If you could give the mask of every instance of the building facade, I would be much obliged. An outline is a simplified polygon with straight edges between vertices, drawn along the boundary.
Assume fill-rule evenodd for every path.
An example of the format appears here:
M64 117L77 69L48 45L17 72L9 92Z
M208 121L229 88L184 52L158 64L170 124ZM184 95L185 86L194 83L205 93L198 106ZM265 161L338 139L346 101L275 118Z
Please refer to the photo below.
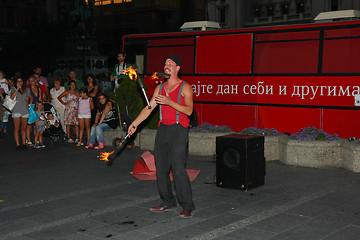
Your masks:
M0 0L0 67L9 77L16 71L26 72L31 71L35 64L46 66L49 61L47 57L55 54L58 44L54 44L52 34L58 30L53 27L61 25L64 27L58 27L65 29L64 23L68 22L69 14L74 7L74 0Z
M321 12L344 10L348 10L352 9L356 10L360 10L360 0L208 0L207 7L207 14L208 20L219 22L223 28L228 29L234 28L251 27L271 25L285 25L292 24L311 23L316 16Z
M121 48L121 37L127 34L144 33L171 32L179 31L182 24L188 21L199 21L205 19L206 1L202 0L95 0L95 6L96 34L99 44L100 49L107 53L115 54Z

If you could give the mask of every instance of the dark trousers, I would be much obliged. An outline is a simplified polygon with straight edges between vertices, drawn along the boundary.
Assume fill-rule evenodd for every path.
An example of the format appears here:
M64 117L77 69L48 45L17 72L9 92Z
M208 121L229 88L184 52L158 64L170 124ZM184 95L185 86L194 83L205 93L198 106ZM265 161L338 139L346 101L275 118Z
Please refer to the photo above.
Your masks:
M161 124L157 131L155 142L155 155L156 167L157 185L160 196L163 202L161 205L171 207L176 206L176 201L172 191L172 187L169 175L170 169L172 169L174 179L174 183L177 201L182 208L188 210L194 210L194 204L192 198L192 193L190 180L185 168L186 160L186 151L188 140L188 129L183 127L181 124L167 125Z

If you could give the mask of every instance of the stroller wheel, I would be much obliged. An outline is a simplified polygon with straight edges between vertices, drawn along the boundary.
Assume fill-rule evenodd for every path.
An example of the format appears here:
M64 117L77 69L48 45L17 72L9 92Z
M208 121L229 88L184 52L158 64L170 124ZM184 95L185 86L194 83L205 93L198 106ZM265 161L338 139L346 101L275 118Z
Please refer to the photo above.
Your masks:
M114 138L112 142L112 146L115 147L116 147L120 144L122 139L120 138Z

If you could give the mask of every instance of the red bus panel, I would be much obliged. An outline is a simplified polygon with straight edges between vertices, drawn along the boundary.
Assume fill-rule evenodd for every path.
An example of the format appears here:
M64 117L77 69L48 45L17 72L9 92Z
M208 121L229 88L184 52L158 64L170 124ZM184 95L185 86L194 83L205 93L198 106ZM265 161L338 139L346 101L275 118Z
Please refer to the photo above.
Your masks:
M237 34L239 35L201 36L197 37L196 44L196 64L195 73L251 73L252 38L252 34Z
M305 32L291 32L287 33L287 40L297 40L314 39L319 39L320 35L319 37L320 32L318 31L307 31Z
M360 132L358 127L358 123L353 119L360 119L360 111L336 109L305 108L261 106L244 106L220 104L199 104L195 103L194 107L196 111L199 123L207 122L211 124L230 126L234 132L239 132L247 127L270 128L274 128L282 133L287 132L293 134L305 127L315 127L323 130L331 134L336 134L344 138L351 136L359 136Z
M318 64L319 42L317 39L312 41L304 41L282 42L264 42L255 44L254 69L254 73L316 73L318 70Z
M360 36L360 28L346 28L344 29L339 29L325 30L324 34L325 38L340 38L349 37Z
M172 54L178 54L183 62L181 78L191 84L194 95L194 105L199 124L206 122L218 125L226 125L238 132L247 127L274 128L282 132L294 133L307 126L314 126L332 134L337 134L341 137L360 137L360 129L356 121L360 118L360 107L355 106L355 95L360 93L360 21L270 27L194 32L136 35L123 38L127 41L135 38L147 41L146 62L146 74L144 78L149 90L148 95L152 95L157 83L164 79L154 80L150 78L153 72L163 71L165 57Z
M264 34L256 34L255 40L258 41L274 41L287 40L287 33L285 32L281 33L274 33L268 34L270 33Z
M319 39L319 31L303 31L301 32L292 32L276 33L256 34L255 40L258 42L263 41L274 41L293 40L298 40L315 39Z
M274 128L281 132L287 132L293 134L305 127L314 127L321 128L321 110L314 108L304 108L282 107L258 106L258 120L257 127L262 128Z
M324 41L323 62L323 73L360 73L360 38L351 38L349 39L330 39Z
M194 94L194 101L209 102L237 103L294 105L307 106L342 107L354 107L354 98L353 93L357 93L359 89L360 76L339 77L335 76L330 77L320 76L322 77L304 76L261 76L256 77L252 76L242 76L238 77L226 76L199 76L193 77L184 76L181 78L188 82L192 85Z
M147 74L151 75L155 72L163 72L165 58L171 55L176 54L180 57L182 64L180 72L185 73L193 73L194 57L194 46L174 46L170 47L154 47L148 48L147 53Z
M207 122L211 124L223 126L231 126L232 130L238 132L247 127L252 126L256 126L256 106L242 106L218 104L196 104L195 102L194 107L195 111L196 111L199 123L200 124Z
M350 137L360 137L360 132L358 119L360 119L360 108L358 110L354 110L332 109L324 109L323 117L324 119L323 130L331 134L337 134L341 137L347 138Z
M180 45L194 45L194 39L193 37L191 38L178 38L164 39L160 39L148 40L148 47L155 46L163 46Z

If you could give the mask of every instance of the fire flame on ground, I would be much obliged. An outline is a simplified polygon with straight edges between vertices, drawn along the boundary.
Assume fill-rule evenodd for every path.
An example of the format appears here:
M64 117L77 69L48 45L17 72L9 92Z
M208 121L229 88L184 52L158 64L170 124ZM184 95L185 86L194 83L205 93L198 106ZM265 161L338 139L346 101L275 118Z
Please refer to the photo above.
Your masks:
M101 159L99 160L105 161L109 161L108 157L115 152L114 151L110 152L105 152L99 153L101 154L97 157Z
M123 75L124 74L128 75L131 80L135 80L136 82L137 78L137 74L136 69L135 69L131 66L129 67L125 70L123 71Z

